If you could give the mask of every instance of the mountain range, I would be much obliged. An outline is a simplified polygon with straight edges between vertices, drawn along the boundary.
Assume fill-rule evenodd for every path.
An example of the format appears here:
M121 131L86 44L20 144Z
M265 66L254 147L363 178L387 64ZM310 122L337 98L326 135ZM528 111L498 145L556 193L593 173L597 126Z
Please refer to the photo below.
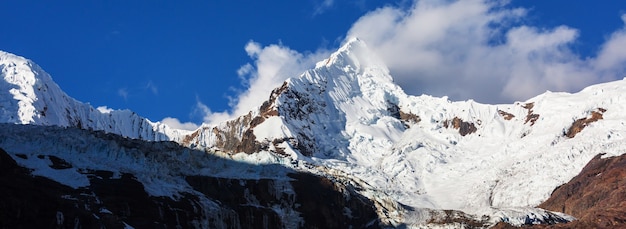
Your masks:
M424 228L466 228L511 227L530 225L564 227L607 227L626 224L626 206L624 185L626 142L626 79L590 86L577 93L547 92L525 101L511 104L483 104L473 101L451 101L444 97L408 95L394 82L388 67L360 40L355 37L313 68L289 79L270 93L266 101L241 116L216 125L204 124L194 131L173 129L162 123L150 121L131 111L99 109L71 98L38 66L30 60L0 51L0 123L0 170L1 196L0 225L4 228L52 227L161 228L177 227L190 228L368 228L391 227Z

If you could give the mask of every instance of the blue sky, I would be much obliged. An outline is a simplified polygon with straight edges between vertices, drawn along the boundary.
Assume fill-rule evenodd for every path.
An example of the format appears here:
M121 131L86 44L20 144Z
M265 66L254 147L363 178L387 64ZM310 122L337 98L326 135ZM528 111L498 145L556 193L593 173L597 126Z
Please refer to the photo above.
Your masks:
M546 90L561 91L576 91L590 84L623 78L624 69L626 48L621 48L626 10L626 3L620 0L591 1L573 0L513 0L509 2L472 0L466 1L377 1L371 0L349 1L317 0L295 1L68 1L57 2L24 0L3 3L3 33L0 37L0 49L34 60L47 71L66 93L81 101L116 109L130 109L156 122L172 116L167 122L213 122L241 113L269 95L272 86L308 68L338 47L347 36L359 36L387 62L396 81L410 94L448 95L452 99L474 99L478 101L493 103L523 100ZM489 71L479 69L483 64ZM459 67L442 68L451 65Z

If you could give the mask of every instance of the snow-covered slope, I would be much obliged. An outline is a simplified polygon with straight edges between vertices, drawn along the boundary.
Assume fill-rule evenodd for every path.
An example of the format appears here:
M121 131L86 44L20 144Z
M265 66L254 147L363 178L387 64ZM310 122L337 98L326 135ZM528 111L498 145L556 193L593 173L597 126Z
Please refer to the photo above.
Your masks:
M574 94L548 92L521 103L491 105L468 101L451 102L446 98L407 95L393 80L386 66L359 39L352 39L327 59L319 62L314 68L288 80L269 95L267 101L245 115L215 126L204 125L194 132L185 133L143 119L129 111L117 111L105 114L69 98L50 80L49 76L30 62L6 53L1 56L4 81L2 88L2 122L71 126L96 129L131 137L152 140L170 139L188 147L228 154L231 159L262 164L279 163L293 169L322 175L338 182L347 182L359 187L363 195L376 201L381 219L392 224L422 226L443 212L435 209L461 210L478 221L492 223L500 221L519 224L570 218L533 208L549 197L553 190L579 173L585 164L600 152L612 156L626 153L626 94L626 80L594 85Z
M46 72L30 60L8 53L0 51L0 102L0 122L22 124L69 126L87 129L100 130L128 137L149 140L174 140L186 131L174 130L163 124L152 122L128 110L100 111L87 104L82 103L70 97L64 92L59 87Z
M371 202L354 191L351 186L330 182L327 178L293 170L280 165L259 165L238 162L225 155L186 148L172 142L151 142L123 137L98 131L90 131L69 127L24 125L0 123L0 204L4 208L0 218L0 228L263 228L369 228L378 228L378 219Z
M501 220L517 224L539 221L549 213L532 208L548 198L553 189L575 176L589 160L599 153L618 155L625 153L626 111L626 80L592 86L576 94L547 92L527 101L510 104L488 105L470 101L451 102L445 98L406 95L393 81L386 66L359 39L352 39L327 59L319 62L315 68L288 80L273 92L267 102L246 116L216 127L205 126L188 139L187 144L196 147L224 150L232 153L264 151L275 152L276 158L288 166L303 169L315 164L314 170L333 176L341 175L365 182L371 197L385 196L417 210L404 212L397 217L398 222L418 225L425 222L422 209L454 209L478 216L489 215L493 222ZM224 147L223 139L236 139L235 143L255 147Z

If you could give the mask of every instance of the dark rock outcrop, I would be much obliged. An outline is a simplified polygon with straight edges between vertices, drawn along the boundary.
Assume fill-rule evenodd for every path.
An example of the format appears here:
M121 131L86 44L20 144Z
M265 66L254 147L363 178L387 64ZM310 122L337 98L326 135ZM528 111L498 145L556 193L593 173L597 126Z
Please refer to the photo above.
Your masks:
M595 122L599 120L603 119L603 115L606 110L607 109L600 108L595 109L597 110L592 111L590 116L588 117L578 119L574 121L570 127L570 128L563 134L569 138L573 138L574 136L580 132L587 126L591 123Z
M626 155L622 155L617 157L603 158L599 154L589 162L577 176L567 183L555 189L550 198L538 207L553 211L563 212L579 219L563 225L555 225L555 227L564 228L626 228Z
M90 187L74 189L44 177L32 176L29 170L20 166L4 151L0 148L0 228L123 228L127 224L137 228L170 228L177 227L188 228L195 227L204 216L198 207L197 198L189 194L184 194L184 198L178 200L162 197L151 197L145 192L142 184L129 174L125 174L118 178L111 178L112 172L102 171L89 171Z
M307 228L376 228L380 227L380 222L374 208L374 203L367 198L357 193L353 188L327 178L311 174L303 173L293 173L288 176L294 179L291 183L293 188L296 193L296 202L300 204L295 210L301 213Z
M399 114L400 120L414 124L420 123L421 119L419 116L409 112L404 112L401 110L400 109Z
M455 117L451 120L447 120L443 122L443 126L446 128L451 128L458 129L461 136L465 136L469 134L473 133L477 131L477 129L474 123L468 122L465 121L457 117Z
M237 223L240 225L231 225L233 229L239 226L242 228L284 228L287 226L283 220L283 215L278 214L277 209L290 209L295 203L293 200L293 193L288 193L281 190L276 190L277 183L283 182L270 179L248 180L242 180L201 176L190 176L185 179L193 188L211 199L218 200L221 208L227 214L222 215L224 221Z
M357 192L355 187L317 175L293 171L279 165L239 165L234 161L228 161L228 166L244 166L249 170L285 171L288 177L256 179L224 178L196 175L172 174L172 176L181 176L189 185L189 189L178 193L175 197L157 197L149 195L135 174L83 168L74 164L60 153L53 155L24 154L0 150L0 228L124 228L126 224L136 228L349 228L377 228L381 226L374 204L368 199ZM120 151L133 152L139 157L151 157L146 162L171 161L183 147L171 142L146 142L105 133L71 129L65 130L54 127L41 127L55 131L65 131L82 132L120 147ZM31 170L21 166L15 160L47 160L51 169L58 170L74 169L88 178L89 185L75 189L44 177L32 175ZM188 153L212 157L203 151ZM274 166L262 168L258 166Z
M528 103L522 106L523 108L527 109L527 116L526 114L525 124L530 122L530 125L533 126L539 118L540 116L539 114L535 114L533 110L534 106L534 103L532 102L530 103Z
M597 155L587 164L579 174L567 183L556 188L553 192L550 198L538 206L539 207L547 210L566 213L578 219L571 222L548 225L528 225L522 227L543 228L626 228L626 155L607 158L601 158L602 155ZM499 223L493 228L517 228L505 223Z
M514 118L516 116L512 114L501 110L498 110L498 114L502 116L505 120L510 120Z
M271 117L279 115L279 111L275 106L276 99L288 89L288 83L284 82L281 86L274 89L271 94L268 100L263 103L259 109L258 115L253 115L253 111L246 114L225 122L224 125L213 127L210 131L208 127L203 127L182 138L182 145L193 147L199 145L200 137L204 134L211 134L215 136L216 140L214 147L222 151L230 154L234 154L242 152L249 154L255 153L261 150L265 150L269 147L269 143L263 142L263 139L257 140L255 135L253 129Z

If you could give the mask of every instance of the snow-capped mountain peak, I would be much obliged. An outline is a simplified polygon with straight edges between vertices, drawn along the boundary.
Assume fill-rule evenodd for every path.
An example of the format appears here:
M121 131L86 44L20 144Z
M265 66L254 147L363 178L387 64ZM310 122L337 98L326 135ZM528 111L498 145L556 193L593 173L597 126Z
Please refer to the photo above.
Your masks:
M2 120L5 121L19 123L33 123L48 124L47 121L60 123L59 116L56 112L49 112L46 104L46 100L51 101L51 97L57 96L66 97L61 91L59 87L52 80L41 68L32 62L24 58L8 53L0 51L0 65L2 69L2 90L4 100L2 106Z
M306 154L317 153L327 155L335 153L343 154L347 153L348 139L352 138L355 130L350 127L360 126L364 128L374 125L381 119L391 118L392 110L397 109L400 98L406 96L400 87L394 84L387 68L367 47L365 43L357 39L352 39L326 60L326 64L318 64L316 68L303 73L300 77L294 78L288 82L287 89L278 99L278 109L288 123L292 132L299 136L308 136L311 140L309 148L318 148L312 145L323 145L334 146L327 149L318 149ZM396 131L404 128L397 119L394 127L389 129L387 135L391 137L397 135ZM299 142L307 142L307 137L301 137ZM324 136L314 133L326 133Z
M360 72L368 68L376 67L388 73L389 71L383 61L367 47L367 44L358 38L350 38L337 51L331 54L328 58L317 63L316 68L332 65L343 68L352 68L353 71ZM389 77L390 81L391 77Z
M234 139L242 145L255 146L244 152L253 152L252 148L257 149L264 148L290 155L294 158L302 158L303 155L324 158L345 158L350 152L350 141L354 138L361 138L363 134L381 136L390 139L380 141L385 142L398 139L405 126L399 118L406 115L400 105L407 97L401 88L393 82L388 69L376 55L369 50L364 42L356 38L348 41L327 59L319 62L314 69L308 70L299 76L288 79L284 84L273 91L266 102L248 114L215 127L204 127L186 138L189 145L218 149L233 153L241 152L242 147L235 147L231 144L224 144L224 139ZM378 125L386 125L380 133Z
M494 105L482 104L472 101L451 102L444 98L406 95L398 85L394 84L388 69L362 41L353 38L327 59L318 63L315 68L289 80L272 92L270 98L258 111L252 112L243 128L237 128L242 143L253 138L260 151L274 152L290 159L285 162L303 161L317 165L335 176L338 170L354 179L366 181L374 195L386 195L415 209L456 209L472 214L505 218L512 223L521 223L531 215L549 214L532 208L547 198L555 187L568 181L594 156L618 145L626 145L619 130L626 130L623 113L625 97L622 92L626 87L625 80L590 87L576 94L548 92L524 102ZM625 152L612 150L611 155L619 155ZM410 218L423 212L404 215Z
M294 170L315 173L339 182L355 185L363 195L386 206L377 206L380 217L392 224L423 225L435 209L452 209L464 212L480 221L502 221L517 224L554 217L552 213L534 207L546 199L555 188L575 176L591 158L601 153L611 156L626 154L625 122L626 118L626 80L594 85L574 94L547 92L524 102L493 105L477 103L471 100L452 102L445 98L407 95L393 80L388 67L360 40L353 37L327 59L318 62L314 68L288 80L272 91L265 102L246 114L214 126L204 125L192 132L173 130L163 124L151 122L129 111L102 112L66 96L44 71L28 60L5 53L0 53L1 81L0 119L4 122L67 126L104 131L146 140L172 140L186 146L256 164L281 164Z
M33 62L25 58L8 53L0 51L0 94L0 121L6 123L46 125L53 125L67 127L77 127L85 129L100 130L128 137L147 140L175 140L187 131L174 130L163 124L152 122L128 110L117 110L109 112L102 112L88 104L80 102L67 95L52 79L50 75Z

